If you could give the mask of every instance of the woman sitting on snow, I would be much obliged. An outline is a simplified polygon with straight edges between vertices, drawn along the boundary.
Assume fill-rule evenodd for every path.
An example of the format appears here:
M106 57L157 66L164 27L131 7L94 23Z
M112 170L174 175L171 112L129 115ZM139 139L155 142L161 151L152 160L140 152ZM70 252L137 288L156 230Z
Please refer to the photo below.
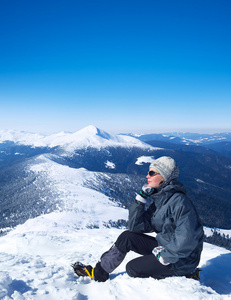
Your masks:
M129 214L128 231L124 231L118 238L114 245L106 252L102 255L99 262L94 267L77 262L73 266L75 273L79 276L88 276L93 280L101 282L106 281L109 277L109 273L113 272L121 263L129 251L133 251L143 256L141 256L130 261L126 266L127 274L132 277L139 277L144 278L151 277L160 279L171 276L185 276L199 279L198 269L195 268L198 266L203 245L203 229L194 206L186 195L182 184L176 181L179 174L178 167L173 159L169 157L164 156L155 160L151 163L147 178L148 184L143 186L140 192L136 197L129 210ZM147 197L153 198L148 209L144 209ZM155 238L144 233L157 232Z

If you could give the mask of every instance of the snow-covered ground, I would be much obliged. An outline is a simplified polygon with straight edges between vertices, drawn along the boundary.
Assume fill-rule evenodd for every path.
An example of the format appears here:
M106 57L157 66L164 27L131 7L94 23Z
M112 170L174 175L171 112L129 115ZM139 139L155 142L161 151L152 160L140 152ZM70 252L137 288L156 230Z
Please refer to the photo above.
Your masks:
M0 299L8 300L12 299L17 300L30 299L55 300L59 299L70 300L83 300L90 299L94 300L155 299L183 300L198 299L231 299L231 252L227 250L205 243L200 266L203 270L200 282L182 277L173 277L162 280L131 278L126 274L125 269L126 262L138 255L134 253L129 253L122 264L110 275L110 280L104 283L94 282L87 278L78 278L74 277L71 264L78 260L85 263L94 265L98 260L103 252L109 249L123 229L106 228L105 224L110 220L127 219L128 211L117 205L104 195L87 187L86 182L97 180L97 174L83 169L72 169L67 166L60 165L52 161L47 156L39 156L30 167L27 172L34 172L47 179L54 189L59 192L61 210L29 220L0 238ZM35 180L33 184L37 184Z
M77 260L94 265L98 260L103 252L109 249L123 229L112 228L86 229L77 230L74 223L78 221L78 213L62 212L56 212L27 221L22 225L17 226L13 231L0 238L0 298L5 300L12 299L18 300L27 299L77 299L81 300L88 299L109 299L177 299L231 299L231 274L230 270L231 252L227 250L205 243L200 265L203 269L200 282L182 277L175 277L162 280L131 278L125 273L125 263L138 255L134 253L129 253L122 264L110 276L110 280L104 283L94 282L87 278L75 278L70 264Z
M222 235L225 235L227 238L227 235L230 239L231 237L231 230L223 229L215 228L211 228L205 227L204 230L205 235L208 237L208 236L212 236L215 229L216 231L216 232Z
M155 158L151 156L142 156L138 158L136 162L137 165L142 165L144 163L151 163Z

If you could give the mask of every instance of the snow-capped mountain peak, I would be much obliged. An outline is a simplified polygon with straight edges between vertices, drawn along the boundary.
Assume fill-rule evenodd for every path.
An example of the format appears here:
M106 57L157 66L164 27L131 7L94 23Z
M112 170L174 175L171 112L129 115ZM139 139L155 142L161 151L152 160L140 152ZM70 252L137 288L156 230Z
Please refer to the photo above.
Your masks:
M103 139L117 141L115 142L120 142L121 140L117 135L113 135L107 132L92 125L90 125L84 128L77 132L80 134L85 134L89 136L93 136L96 135L101 138Z
M85 135L98 135L104 137L105 133L107 137L108 133L104 132L106 131L101 130L95 126L94 125L90 125L86 127L85 127L77 132L80 134Z
M85 139L87 138L88 140L91 139L93 143L93 139L97 138L99 140L104 140L113 141L119 143L123 141L123 140L116 135L113 135L108 133L103 130L96 127L92 125L90 125L82 129L75 133L76 137L77 137L80 139Z
M91 147L95 148L110 147L132 147L151 148L151 147L135 138L127 137L129 136L118 135L114 135L104 131L92 125L90 125L78 131L73 134L73 140L64 148L67 150L73 150L79 148L84 148Z
M47 135L47 136L39 134L16 131L0 131L0 142L11 141L20 144L33 146L38 147L60 147L67 151L73 151L80 148L84 148L91 147L95 148L110 147L131 147L152 148L136 138L123 135L114 135L106 132L92 125L90 125L78 131L73 133L65 132L61 132L57 134Z

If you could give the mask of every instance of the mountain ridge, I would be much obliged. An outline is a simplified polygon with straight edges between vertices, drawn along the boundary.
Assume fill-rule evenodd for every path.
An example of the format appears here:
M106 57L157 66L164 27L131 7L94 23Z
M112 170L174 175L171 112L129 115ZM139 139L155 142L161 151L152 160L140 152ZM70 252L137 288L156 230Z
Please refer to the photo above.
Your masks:
M134 147L151 148L151 146L133 137L129 136L117 135L113 135L92 125L90 125L76 132L72 133L61 132L59 133L45 136L45 135L31 133L18 131L0 131L0 143L10 141L19 144L37 147L47 147L51 148L60 147L70 152L78 148L83 148L92 147L97 148L118 146L125 147Z
M110 280L102 286L87 279L75 279L70 265L77 260L94 265L104 251L108 250L121 232L127 228L128 209L137 192L146 181L146 174L151 160L163 155L172 156L180 166L180 182L182 179L188 195L195 205L204 224L210 227L230 228L231 203L226 198L230 191L231 159L219 155L215 152L193 146L165 143L165 147L156 147L158 142L152 141L150 147L126 147L116 146L77 148L69 152L57 147L51 148L22 145L11 142L0 143L0 226L1 230L0 247L1 268L0 275L0 297L16 299L66 298L71 299L84 298L95 299L116 297L125 299L128 297L152 299L154 293L159 299L168 298L171 290L171 299L197 298L230 299L230 272L229 267L231 252L205 242L199 267L203 269L200 283L184 277L173 277L158 281L152 279L130 278L125 272L126 261L137 256L130 252L117 271L110 275ZM84 137L103 137L106 141L112 137L91 127L82 132ZM206 230L208 234L208 239L213 239L211 228ZM59 133L60 140L67 133ZM223 231L226 236L231 230ZM225 195L220 195L222 190Z
M173 157L178 163L180 170L180 175L179 179L185 186L189 196L199 210L203 223L209 227L230 228L231 200L231 158L223 156L217 152L201 146L194 146L152 141L148 144L132 139L133 143L129 143L131 138L123 137L123 143L117 143L117 135L115 144L107 142L113 140L113 136L91 125L75 135L76 144L80 145L77 137L90 138L90 147L71 147L67 150L57 146L53 148L21 145L13 142L6 142L0 143L0 215L4 215L1 220L1 227L15 226L29 218L46 212L55 210L59 204L57 191L51 183L46 181L44 171L37 174L27 173L28 167L37 160L43 161L45 157L56 164L58 174L59 166L67 166L70 173L77 169L84 169L88 172L96 172L98 180L97 185L89 179L85 182L86 186L110 197L115 203L119 203L127 208L133 199L135 194L146 181L146 176L150 161L164 155ZM107 143L102 147L93 147L91 136L104 139ZM59 137L63 142L63 135L67 138L64 144L69 141L66 133L60 133ZM26 206L28 211L23 212Z
M144 142L154 140L160 141L164 141L181 144L190 145L205 145L222 142L231 142L231 133L229 132L209 134L202 133L202 134L197 133L183 132L156 133L146 134L124 133L115 134L111 134L93 125L89 125L75 132L68 132L62 131L57 133L49 134L51 135L45 134L28 132L24 131L10 130L0 130L0 143L6 141L10 141L27 145L33 145L37 146L46 147L50 146L52 147L59 146L68 142L73 141L73 138L80 138L86 136L97 136L107 140L113 140L117 142L124 142L123 137L129 138L130 137ZM131 141L135 141L132 138ZM40 141L40 144L37 142Z

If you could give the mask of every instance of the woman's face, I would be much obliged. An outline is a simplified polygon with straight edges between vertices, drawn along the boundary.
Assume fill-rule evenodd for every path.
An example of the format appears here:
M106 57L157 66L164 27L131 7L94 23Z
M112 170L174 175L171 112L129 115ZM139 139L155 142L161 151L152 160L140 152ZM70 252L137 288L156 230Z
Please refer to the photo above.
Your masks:
M146 176L148 184L150 187L155 188L159 187L160 185L164 180L164 179L160 174L156 174L152 176L149 175L149 172L147 176ZM152 168L150 168L149 171L155 171L153 172L158 173L158 171L156 169Z

